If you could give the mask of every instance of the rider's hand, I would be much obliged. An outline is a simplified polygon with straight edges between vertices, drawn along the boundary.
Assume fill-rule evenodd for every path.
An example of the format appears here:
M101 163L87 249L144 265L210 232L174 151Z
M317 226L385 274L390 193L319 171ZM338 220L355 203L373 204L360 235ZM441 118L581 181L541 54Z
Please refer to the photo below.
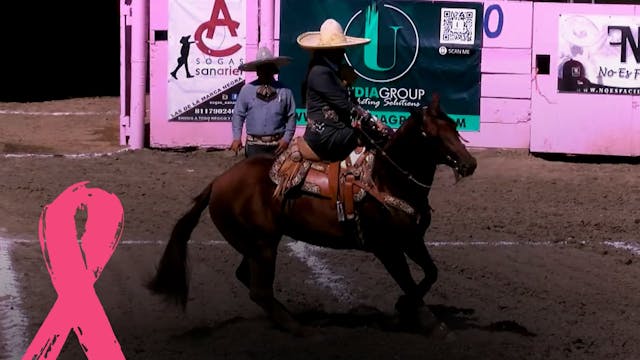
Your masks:
M242 147L242 143L241 140L237 139L239 140L233 140L232 144L231 142L230 150L235 152L236 156Z
M352 116L365 119L369 117L370 115L370 113L359 105L357 105L352 108Z
M278 145L275 151L275 155L279 155L287 149L289 144L286 140L282 139L281 138L278 142Z

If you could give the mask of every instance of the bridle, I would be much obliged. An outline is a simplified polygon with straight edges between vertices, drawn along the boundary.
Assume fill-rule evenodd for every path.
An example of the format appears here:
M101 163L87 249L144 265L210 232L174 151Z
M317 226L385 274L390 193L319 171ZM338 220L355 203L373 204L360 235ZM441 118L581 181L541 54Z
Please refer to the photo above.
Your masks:
M360 131L368 138L369 142L383 158L387 161L399 172L406 177L412 182L418 186L424 189L430 189L431 185L424 184L418 180L409 172L405 170L401 167L394 161L391 158L384 150L381 146L378 145L372 137L368 135L366 131L362 130ZM430 136L423 130L421 131L421 135L426 138Z
M387 161L400 173L413 183L418 186L424 189L430 189L431 185L424 184L424 183L418 180L409 172L404 169L391 159L391 157L386 153L382 147L377 144L371 136L365 131L361 129L361 132L368 138L369 142L383 158ZM448 165L454 169L454 172L457 172L459 163L449 155L445 153L445 158ZM434 135L425 130L423 124L421 124L421 128L420 135L424 138L434 137ZM428 106L423 106L421 109L422 112L428 110ZM458 136L462 141L467 142L459 133Z
M446 164L452 168L457 174L458 166L459 166L458 161L453 158L448 154L443 155L445 156ZM426 138L436 136L433 134L431 134L426 131L422 125L421 127L421 135ZM462 141L466 143L467 143L469 142L458 133L457 134L458 138ZM428 106L424 106L422 109L423 111L428 110Z

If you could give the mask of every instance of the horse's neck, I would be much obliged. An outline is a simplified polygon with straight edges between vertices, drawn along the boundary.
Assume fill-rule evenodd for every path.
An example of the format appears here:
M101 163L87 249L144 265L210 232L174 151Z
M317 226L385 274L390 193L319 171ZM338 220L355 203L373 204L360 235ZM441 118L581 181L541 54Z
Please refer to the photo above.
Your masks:
M372 176L377 187L381 191L389 193L405 201L415 208L419 211L429 209L428 198L430 187L433 181L436 168L436 164L426 164L423 158L425 154L415 154L415 151L419 151L411 141L400 141L397 140L389 144L383 153L379 151L376 155ZM404 136L411 136L411 134L407 134ZM391 162L395 163L397 167L392 164ZM416 162L414 159L420 159Z

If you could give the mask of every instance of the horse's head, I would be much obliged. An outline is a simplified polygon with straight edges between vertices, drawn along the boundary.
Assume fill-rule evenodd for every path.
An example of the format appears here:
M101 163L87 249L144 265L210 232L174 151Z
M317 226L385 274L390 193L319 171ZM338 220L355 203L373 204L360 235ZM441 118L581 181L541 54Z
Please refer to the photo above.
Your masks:
M421 136L427 143L428 147L437 153L436 162L447 165L453 169L457 177L465 177L473 174L477 166L477 161L468 151L458 131L456 122L440 109L439 96L435 93L431 102L428 106L412 110L412 115L418 123L416 124L421 127Z

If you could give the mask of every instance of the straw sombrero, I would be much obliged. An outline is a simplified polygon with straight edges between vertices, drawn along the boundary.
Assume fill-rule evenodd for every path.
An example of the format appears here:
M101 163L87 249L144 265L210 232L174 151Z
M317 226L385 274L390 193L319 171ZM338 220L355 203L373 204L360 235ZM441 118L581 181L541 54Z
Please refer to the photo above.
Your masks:
M577 15L572 15L561 18L560 35L571 44L576 46L587 47L599 45L607 38L607 32L597 25L590 19L585 16Z
M335 19L326 19L320 28L320 31L306 32L298 36L297 41L300 46L307 49L323 49L342 48L366 44L370 42L371 39L348 36L345 35L342 27Z
M278 67L288 64L291 60L291 58L286 56L282 56L274 57L272 53L268 48L264 47L259 47L256 57L256 60L249 62L243 64L238 67L239 70L244 71L256 71L258 66L269 63L275 64Z

